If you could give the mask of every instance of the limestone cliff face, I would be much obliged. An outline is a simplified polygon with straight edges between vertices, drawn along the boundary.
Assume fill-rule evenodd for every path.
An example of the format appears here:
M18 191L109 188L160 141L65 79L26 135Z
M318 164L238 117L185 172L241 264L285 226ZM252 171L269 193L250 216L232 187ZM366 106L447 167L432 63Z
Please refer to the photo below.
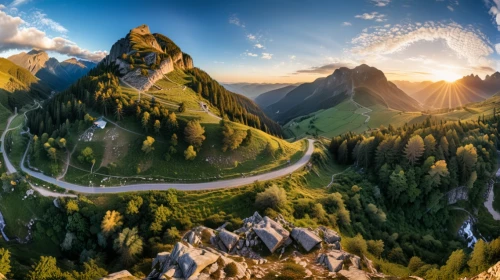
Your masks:
M170 45L175 45L172 41L163 35L155 34L151 34L148 25L142 25L131 30L126 37L119 40L113 45L108 56L103 60L106 65L116 64L123 80L141 91L146 91L154 85L154 83L176 68L183 69L189 69L193 68L193 62L190 56L179 51L172 55L167 52L167 40ZM139 60L139 63L131 64L135 62L121 57L124 55L128 57L132 55L132 60ZM149 75L144 75L143 68L147 71Z
M8 57L8 59L18 65L27 69L34 75L36 75L38 71L46 66L46 64L50 58L46 52L39 50L34 49L27 53L24 52Z
M183 55L184 65L185 69L192 69L194 67L192 57L187 54L183 53Z
M147 70L148 74L147 76L143 75L140 68L135 69L130 71L127 70L126 74L121 78L126 82L141 91L146 91L154 85L154 83L162 78L164 74L166 74L174 70L174 64L170 58L166 58L166 59L162 61L158 69L154 70ZM118 60L118 64L120 69L128 69L129 64L119 59Z

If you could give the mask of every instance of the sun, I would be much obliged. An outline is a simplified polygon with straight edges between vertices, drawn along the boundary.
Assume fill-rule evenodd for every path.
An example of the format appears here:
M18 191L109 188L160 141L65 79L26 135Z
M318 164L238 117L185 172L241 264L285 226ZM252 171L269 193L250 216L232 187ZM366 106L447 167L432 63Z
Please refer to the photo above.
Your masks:
M453 72L447 71L434 71L433 74L436 80L443 80L449 83L455 82L457 80L461 78L462 77L458 74Z

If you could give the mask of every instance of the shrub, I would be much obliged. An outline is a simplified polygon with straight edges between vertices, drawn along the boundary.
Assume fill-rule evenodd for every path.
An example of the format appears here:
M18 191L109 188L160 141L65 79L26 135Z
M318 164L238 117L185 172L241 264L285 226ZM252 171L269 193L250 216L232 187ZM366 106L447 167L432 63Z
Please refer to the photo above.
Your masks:
M362 256L367 250L367 244L362 235L358 234L355 237L351 238L345 238L343 244L344 249L349 252L355 254L359 256Z
M264 210L268 208L271 208L278 211L286 205L287 201L286 194L285 190L274 185L267 189L263 192L257 194L255 203L257 207Z
M225 272L227 277L236 277L238 273L238 268L236 263L235 262L231 262L224 268L224 272Z

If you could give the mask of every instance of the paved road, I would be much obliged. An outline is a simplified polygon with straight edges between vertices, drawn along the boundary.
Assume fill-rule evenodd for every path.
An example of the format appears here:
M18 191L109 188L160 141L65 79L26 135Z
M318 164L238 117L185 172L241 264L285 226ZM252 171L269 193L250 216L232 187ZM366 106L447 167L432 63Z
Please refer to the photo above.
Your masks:
M120 193L138 191L161 190L174 189L186 191L205 190L211 190L216 189L237 187L251 184L256 181L265 181L274 179L285 176L305 166L309 161L314 150L314 140L308 138L308 147L306 152L302 158L296 163L284 168L274 171L249 177L218 181L201 183L153 183L135 184L123 186L101 187L89 187L61 181L38 172L32 171L24 166L24 161L29 149L26 150L21 162L21 170L31 176L66 189L82 193Z
M4 163L7 169L7 173L10 174L14 173L17 171L16 170L9 160L6 152L5 151L4 143L5 137L8 132L9 131L17 128L18 127L9 129L9 127L12 121L17 115L17 114L10 117L9 118L5 129L1 136L1 144L0 151L2 152Z

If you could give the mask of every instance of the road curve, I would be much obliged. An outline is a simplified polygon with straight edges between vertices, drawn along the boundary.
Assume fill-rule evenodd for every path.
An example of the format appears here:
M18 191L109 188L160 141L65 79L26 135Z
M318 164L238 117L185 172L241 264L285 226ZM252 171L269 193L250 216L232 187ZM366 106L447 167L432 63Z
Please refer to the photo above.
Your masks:
M8 131L15 129L16 128L9 129L9 127L12 121L17 115L17 114L13 115L8 118L8 121L4 131L2 134L0 139L1 143L0 151L2 152L4 163L7 169L7 173L10 174L15 173L16 171L15 167L13 166L8 158L7 154L5 151L4 143L5 137Z
M266 181L285 176L303 167L309 162L314 150L314 140L308 138L308 147L306 152L302 158L297 162L287 167L274 171L249 177L201 183L150 183L134 184L122 186L100 187L90 187L64 182L29 169L23 164L30 146L28 146L23 156L21 163L21 167L22 171L34 177L65 189L81 193L91 194L122 193L127 192L174 189L179 190L186 191L209 190L238 187L250 184L256 181Z

